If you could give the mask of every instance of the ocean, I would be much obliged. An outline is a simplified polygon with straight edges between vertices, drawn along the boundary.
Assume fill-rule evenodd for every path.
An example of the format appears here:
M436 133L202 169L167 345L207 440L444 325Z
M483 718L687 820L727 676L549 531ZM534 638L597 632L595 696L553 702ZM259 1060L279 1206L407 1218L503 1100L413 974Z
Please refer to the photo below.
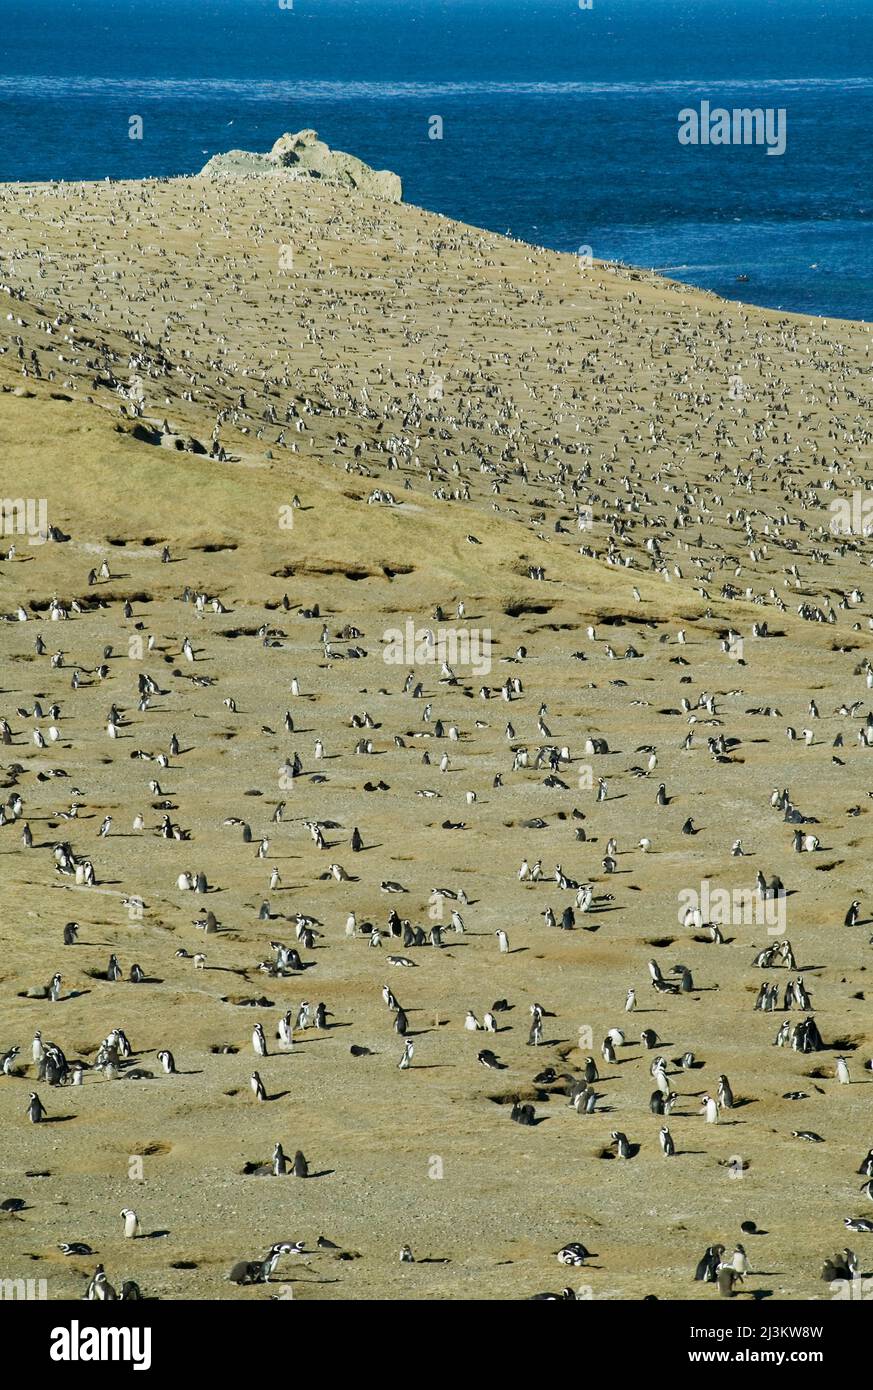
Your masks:
M0 0L0 180L134 178L195 173L212 153L232 148L265 150L281 132L313 126L328 143L402 175L405 199L437 212L556 249L648 267L731 298L825 317L873 318L873 0L591 0L590 8L571 0L181 0ZM771 154L763 144L679 143L680 113L704 102L715 108L784 111L785 153ZM133 116L142 117L142 139L130 137Z

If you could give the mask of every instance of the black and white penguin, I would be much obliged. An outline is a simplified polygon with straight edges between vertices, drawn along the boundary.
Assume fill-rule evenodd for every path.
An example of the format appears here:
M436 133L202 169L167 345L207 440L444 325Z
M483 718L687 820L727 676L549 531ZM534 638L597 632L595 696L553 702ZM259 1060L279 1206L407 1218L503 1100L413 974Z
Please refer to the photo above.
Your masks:
M47 1113L36 1092L30 1093L28 1105L26 1111L31 1122L35 1124L40 1122L45 1119Z
M697 1265L694 1277L695 1281L702 1282L715 1282L717 1270L724 1252L724 1245L717 1244L709 1247Z
M631 1145L625 1134L619 1131L612 1131L611 1136L612 1143L615 1147L617 1157L621 1159L629 1159L632 1155Z

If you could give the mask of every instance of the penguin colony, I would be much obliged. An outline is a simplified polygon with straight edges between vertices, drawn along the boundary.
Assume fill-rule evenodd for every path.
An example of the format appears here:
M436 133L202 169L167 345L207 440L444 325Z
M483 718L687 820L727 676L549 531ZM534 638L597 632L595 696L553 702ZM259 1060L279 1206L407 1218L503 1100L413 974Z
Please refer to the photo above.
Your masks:
M5 494L48 499L45 544L7 530L0 540L0 883L3 941L0 999L3 1275L49 1272L56 1297L332 1298L813 1297L822 1282L873 1269L870 985L873 650L869 539L831 531L832 505L866 497L871 458L869 329L755 311L613 267L595 268L420 212L328 187L283 186L205 180L0 188L7 257L0 323L0 422ZM385 633L411 619L418 628L491 631L489 670L454 661L385 663ZM298 244L292 273L277 270L277 242ZM557 1265L574 1269L572 1284L550 1293Z

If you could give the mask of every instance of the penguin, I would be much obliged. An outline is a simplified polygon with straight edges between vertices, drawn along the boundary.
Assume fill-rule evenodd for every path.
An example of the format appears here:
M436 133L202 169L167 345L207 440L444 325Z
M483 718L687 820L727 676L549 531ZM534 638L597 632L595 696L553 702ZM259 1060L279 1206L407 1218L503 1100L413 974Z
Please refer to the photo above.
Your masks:
M79 929L79 924L75 922L68 922L63 929L63 945L68 946L77 944L77 936Z
M720 1265L716 1278L720 1296L729 1298L734 1297L735 1285L742 1279L742 1275L737 1272L731 1265Z
M751 1267L744 1246L738 1243L729 1261L724 1262L730 1264L739 1275L743 1276L751 1272Z
M414 1045L411 1038L406 1038L403 1053L398 1064L398 1069L403 1070L410 1069L414 1052Z
M47 1113L36 1092L30 1093L28 1105L26 1111L30 1120L34 1124L39 1123L45 1119Z
M501 1063L499 1059L494 1052L488 1049L483 1049L478 1053L477 1058L478 1062L487 1069L499 1070L505 1069L506 1064Z
M266 1091L258 1071L255 1071L251 1074L250 1081L251 1088L257 1100L260 1102L266 1101Z
M287 1161L281 1143L277 1142L274 1149L271 1162L272 1172L274 1176L283 1176L287 1174Z
M268 1053L267 1043L262 1024L257 1023L254 1028L252 1034L252 1044L254 1052L261 1057L266 1057Z
M844 925L848 927L854 926L860 918L860 902L857 900L853 900L844 918Z
M97 1268L86 1290L85 1299L89 1301L110 1301L117 1300L118 1295L113 1287L109 1284L102 1263Z
M865 1218L844 1218L844 1224L848 1230L858 1233L873 1233L873 1220Z
M733 1109L734 1099L732 1090L726 1076L722 1075L718 1079L718 1085L717 1096L720 1109Z
M659 1132L659 1139L662 1152L665 1157L671 1157L675 1155L675 1144L668 1127L662 1126Z
M611 1140L616 1149L616 1154L619 1159L629 1159L631 1156L631 1146L625 1134L619 1131L613 1131L611 1134Z
M850 1084L850 1078L848 1066L844 1057L840 1056L836 1058L835 1067L835 1076L840 1084Z
M295 1177L302 1178L307 1178L309 1175L309 1169L307 1161L302 1151L298 1149L295 1153L293 1161L293 1173Z
M724 1252L724 1245L717 1244L708 1247L696 1268L694 1279L699 1282L715 1282L717 1269L721 1261L721 1257Z
M575 1267L582 1267L586 1259L590 1258L590 1253L581 1242L573 1242L566 1243L556 1254L559 1264Z
M140 1223L137 1214L133 1209L125 1208L120 1213L124 1223L123 1230L124 1237L128 1239L133 1239L138 1237L141 1232Z
M166 1050L162 1050L157 1053L157 1058L166 1074L176 1074L176 1069L175 1060L172 1052Z
M717 1101L704 1093L701 1097L701 1103L704 1108L704 1118L707 1123L717 1124L719 1120L719 1111Z

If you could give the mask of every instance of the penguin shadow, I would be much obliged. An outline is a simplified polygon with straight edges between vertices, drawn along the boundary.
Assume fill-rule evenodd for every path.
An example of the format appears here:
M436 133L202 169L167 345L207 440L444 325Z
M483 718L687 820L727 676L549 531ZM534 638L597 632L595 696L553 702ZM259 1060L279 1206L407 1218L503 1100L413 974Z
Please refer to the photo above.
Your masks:
M44 1116L40 1123L43 1124L55 1124L67 1122L77 1119L77 1115L66 1115L62 1116Z
M138 1240L153 1240L168 1237L171 1232L167 1229L158 1229L148 1232L141 1232L137 1237Z
M83 989L79 990L72 990L66 994L60 995L58 999L52 1002L67 1002L82 997L91 993L91 989ZM48 991L44 994L36 996L31 995L26 991L17 992L17 997L24 999L29 999L33 1002L45 1002L48 998Z
M324 1170L320 1170L316 1172L309 1172L307 1175L307 1180L310 1180L322 1178L333 1175L336 1170L330 1169L326 1169Z

